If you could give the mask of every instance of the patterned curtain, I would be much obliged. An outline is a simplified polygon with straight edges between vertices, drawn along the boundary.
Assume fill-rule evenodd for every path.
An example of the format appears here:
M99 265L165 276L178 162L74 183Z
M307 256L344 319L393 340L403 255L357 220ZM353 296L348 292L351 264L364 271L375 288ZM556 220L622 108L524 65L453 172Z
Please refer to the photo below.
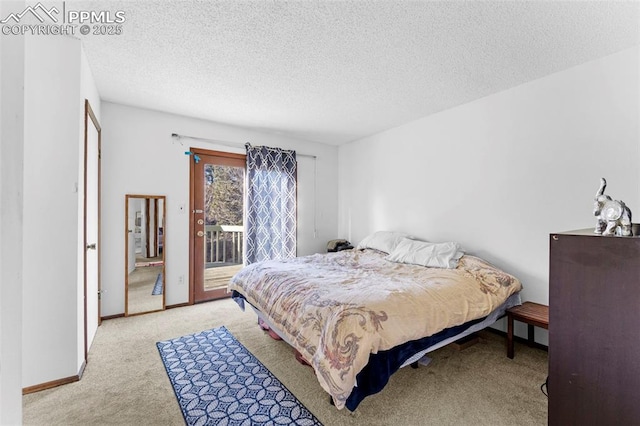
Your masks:
M246 264L267 260L278 260L296 257L296 183L297 165L295 151L289 151L261 146L253 147L246 143L247 156L247 197L246 204L247 208L246 229Z

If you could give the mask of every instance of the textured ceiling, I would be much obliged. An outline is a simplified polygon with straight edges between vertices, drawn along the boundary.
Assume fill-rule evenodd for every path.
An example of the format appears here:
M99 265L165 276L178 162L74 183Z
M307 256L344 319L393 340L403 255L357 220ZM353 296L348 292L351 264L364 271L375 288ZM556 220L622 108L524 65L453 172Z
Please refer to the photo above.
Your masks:
M517 1L259 1L113 1L85 2L67 1L67 8L124 11L126 16L122 35L81 37L102 99L332 144L346 143L541 77L640 44L640 2L587 1Z

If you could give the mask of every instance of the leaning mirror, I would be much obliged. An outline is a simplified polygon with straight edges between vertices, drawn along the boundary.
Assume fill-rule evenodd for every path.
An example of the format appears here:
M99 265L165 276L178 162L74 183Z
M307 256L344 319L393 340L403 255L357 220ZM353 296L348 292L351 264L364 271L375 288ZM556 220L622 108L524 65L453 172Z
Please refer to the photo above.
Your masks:
M165 281L166 229L165 224L166 202L165 196L151 195L138 195L126 194L125 200L125 316L163 310L165 306Z

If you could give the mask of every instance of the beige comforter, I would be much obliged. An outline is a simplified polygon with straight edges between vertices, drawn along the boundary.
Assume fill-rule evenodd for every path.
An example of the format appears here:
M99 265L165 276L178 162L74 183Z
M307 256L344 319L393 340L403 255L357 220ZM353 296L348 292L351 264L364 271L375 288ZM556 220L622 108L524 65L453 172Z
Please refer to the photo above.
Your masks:
M319 254L282 261L270 261L253 264L244 268L232 278L228 289L238 291L267 317L312 366L321 385L333 398L337 408L342 408L356 383L356 376L368 362L369 354L389 349L405 342L429 336L444 329L486 316L504 302L508 297L521 289L521 283L514 277L478 258L467 255L461 258L457 269L443 269L395 263L385 260L386 254L371 249L362 251L352 250L326 254Z

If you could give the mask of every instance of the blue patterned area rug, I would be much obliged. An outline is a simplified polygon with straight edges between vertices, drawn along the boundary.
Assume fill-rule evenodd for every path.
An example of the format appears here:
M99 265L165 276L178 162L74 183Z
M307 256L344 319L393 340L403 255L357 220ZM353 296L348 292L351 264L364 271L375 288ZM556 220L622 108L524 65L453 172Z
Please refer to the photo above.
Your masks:
M154 285L154 287L152 291L152 295L161 295L163 291L163 275L162 273L158 274L158 275Z
M170 340L158 342L157 347L176 395L187 425L321 425L318 419L252 354L224 327L221 327Z

